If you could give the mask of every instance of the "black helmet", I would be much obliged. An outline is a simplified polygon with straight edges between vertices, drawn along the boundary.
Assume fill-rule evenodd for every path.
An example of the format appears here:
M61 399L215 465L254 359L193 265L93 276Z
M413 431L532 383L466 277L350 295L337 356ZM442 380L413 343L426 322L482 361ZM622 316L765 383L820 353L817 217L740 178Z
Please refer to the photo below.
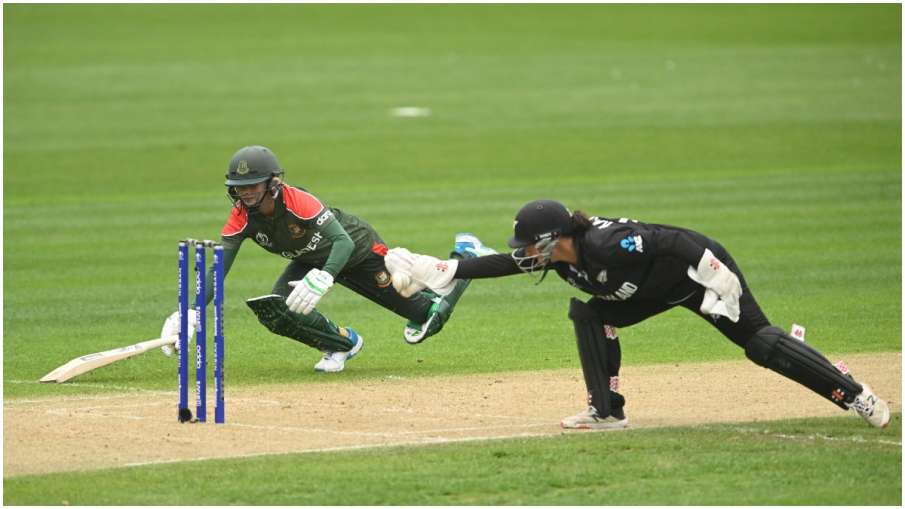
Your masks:
M561 203L551 200L535 200L523 206L517 214L514 223L514 236L507 241L510 248L522 248L546 239L555 239L562 235L571 233L571 212Z
M261 146L254 145L241 148L232 157L229 164L225 185L229 187L255 184L266 181L276 176L280 176L284 173L271 149Z

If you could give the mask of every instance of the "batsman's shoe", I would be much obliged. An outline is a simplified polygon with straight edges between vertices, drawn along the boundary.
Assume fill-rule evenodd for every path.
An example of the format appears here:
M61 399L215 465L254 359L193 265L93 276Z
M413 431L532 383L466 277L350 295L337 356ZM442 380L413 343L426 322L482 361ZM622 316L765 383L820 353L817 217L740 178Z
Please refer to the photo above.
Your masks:
M495 250L483 244L479 238L470 233L457 233L455 236L455 243L453 252L459 255L463 258L472 258L494 254L498 254Z
M420 343L429 337L437 333L442 329L444 321L444 315L448 316L450 312L450 307L448 302L440 296L434 297L434 302L430 308L428 320L422 324L418 324L414 322L408 322L404 328L403 335L406 342L410 344L416 344Z
M565 418L561 421L561 427L565 429L622 429L628 427L628 421L621 409L618 412L619 416L612 415L605 417L600 417L593 406L589 406L587 409L573 416Z
M869 386L861 383L863 390L848 407L853 410L870 424L875 427L882 428L888 425L890 418L890 409L886 402L875 395Z
M343 352L324 352L322 359L314 366L315 372L331 373L344 371L346 361L354 357L363 348L363 339L359 334L349 327L344 327L348 333L350 338L355 342L354 346L349 351Z

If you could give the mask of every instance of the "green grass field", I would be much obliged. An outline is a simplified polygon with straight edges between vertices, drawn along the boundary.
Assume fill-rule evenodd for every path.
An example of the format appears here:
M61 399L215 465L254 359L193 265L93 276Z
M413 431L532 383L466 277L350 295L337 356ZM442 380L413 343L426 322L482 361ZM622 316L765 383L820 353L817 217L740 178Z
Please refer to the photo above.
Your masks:
M812 343L826 353L901 352L901 5L564 6L418 5L4 5L4 294L3 388L5 399L104 392L104 384L175 391L173 360L154 353L84 376L90 387L38 385L32 382L69 358L153 337L176 304L176 239L217 236L229 212L222 178L231 153L245 144L265 144L277 153L291 183L306 187L325 201L367 219L390 245L443 256L457 231L470 231L502 250L516 210L529 199L553 198L590 213L686 226L717 238L733 253L766 314L776 325L806 324ZM629 433L345 453L336 458L304 455L132 469L5 479L5 504L585 504L901 504L901 450L875 441L902 441L900 418L880 433L851 418L751 425L796 435L865 436L867 441L789 440L721 427L650 430ZM473 283L443 334L414 349L401 341L402 320L342 289L332 291L319 308L338 323L353 325L368 338L368 350L341 375L350 380L391 375L428 376L578 367L566 302L577 292L551 277L537 288L526 276ZM286 263L247 243L227 280L228 384L318 383L311 368L319 355L262 329L242 301L267 292ZM742 352L688 312L674 311L622 332L626 365L740 359ZM388 112L399 105L431 108L429 118L396 118ZM329 483L351 476L357 484L335 498ZM192 498L174 489L174 481L202 490ZM853 495L871 485L876 500ZM390 482L369 473L390 469Z
M173 465L6 479L5 488L18 504L108 505L112 499L106 492L84 487L101 485L118 494L117 503L128 505L657 505L898 505L901 500L901 449L900 418L884 431L852 429L850 418L789 421L740 427L726 425L634 431L630 433L580 433L542 439L515 439L463 445L447 445L298 456L272 456L240 460L199 462L180 466L176 478ZM353 480L337 489L337 477ZM381 470L379 483L374 480L376 468ZM148 488L134 490L137 481Z

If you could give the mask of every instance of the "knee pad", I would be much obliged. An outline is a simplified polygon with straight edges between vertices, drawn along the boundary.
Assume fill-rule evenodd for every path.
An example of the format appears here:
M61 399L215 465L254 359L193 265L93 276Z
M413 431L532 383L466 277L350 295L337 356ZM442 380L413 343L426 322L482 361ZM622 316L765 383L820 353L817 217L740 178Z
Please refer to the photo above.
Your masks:
M748 341L745 347L746 356L755 363L780 374L805 386L844 409L862 389L851 377L844 375L828 360L819 352L803 342L792 337L779 327L769 326L761 329Z

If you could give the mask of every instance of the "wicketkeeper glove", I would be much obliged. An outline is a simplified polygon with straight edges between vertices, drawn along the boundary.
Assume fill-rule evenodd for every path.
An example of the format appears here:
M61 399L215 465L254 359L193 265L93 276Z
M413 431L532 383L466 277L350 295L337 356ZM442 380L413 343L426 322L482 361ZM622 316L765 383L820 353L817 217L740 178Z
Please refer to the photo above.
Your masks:
M177 310L166 319L161 330L160 337L164 338L178 335L180 327L179 311ZM198 316L195 309L188 309L188 338L190 343L195 334L197 328ZM165 345L161 347L162 352L167 356L172 356L174 352L180 348L178 340L174 345Z
M294 289L286 300L287 307L293 312L307 315L316 307L320 300L332 286L334 282L333 276L327 272L316 268L310 270L302 280L288 282Z
M442 296L448 295L455 287L453 280L458 264L458 260L441 260L436 257L412 253L403 247L389 250L385 258L385 263L392 277L394 287L402 296L407 298L421 290L428 288Z
M701 312L709 315L716 319L719 316L724 316L728 318L733 322L738 322L740 315L740 310L738 301L728 301L720 299L716 292L710 289L706 289L703 300L700 306Z
M384 259L385 264L390 275L394 289L401 295L407 298L424 289L425 285L412 279L411 273L411 269L415 259L415 255L405 248L393 248L388 251Z
M734 322L738 321L740 316L739 299L742 294L742 289L738 277L721 262L709 249L705 249L704 254L698 264L697 268L689 266L687 272L688 276L694 281L706 288L704 298L700 307L701 312L714 316L725 316Z

